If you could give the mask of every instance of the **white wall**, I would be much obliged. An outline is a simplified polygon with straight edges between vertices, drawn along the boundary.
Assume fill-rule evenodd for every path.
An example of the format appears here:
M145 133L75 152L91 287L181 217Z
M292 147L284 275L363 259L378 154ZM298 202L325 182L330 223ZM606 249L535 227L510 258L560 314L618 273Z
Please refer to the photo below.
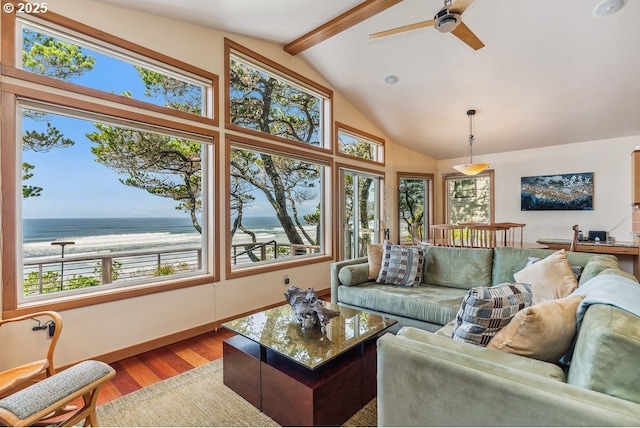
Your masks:
M631 230L631 154L635 146L640 144L640 136L602 140L486 155L476 156L475 161L490 163L490 168L495 171L495 220L522 222L527 224L525 231L525 241L534 242L541 238L572 238L572 225L577 224L586 236L587 230L599 230L610 231L610 235L620 241L632 241ZM594 209L590 211L520 211L520 178L527 176L575 173L594 172ZM461 158L438 161L438 173L453 172L452 166L460 162Z
M284 274L288 275L292 284L321 290L329 288L329 262L302 267L290 268L268 273L230 280L225 279L224 256L221 262L223 279L215 284L209 284L75 309L61 311L65 324L55 362L60 365L113 352L155 339L191 329L258 308L284 301ZM331 89L330 84L302 59L285 53L281 47L264 41L221 32L180 22L83 0L54 0L47 3L50 10L85 24L217 74L220 78L220 112L224 112L224 57L223 52L225 36ZM393 196L386 200L384 210L395 222L395 192L389 191L394 187L396 170L423 172L435 172L436 164L433 159L400 147L387 140L386 194ZM21 360L34 358L32 342L33 337L9 337L0 331L0 343L2 347L0 368L14 365ZM383 134L340 95L334 92L334 119L368 133L385 138ZM221 133L221 143L224 143L224 117L221 113L221 127L211 127ZM222 231L226 226L222 212L220 217ZM218 253L227 254L222 241ZM224 195L224 184L219 182L220 194ZM226 201L221 201L223 213ZM3 76L2 81L12 80Z

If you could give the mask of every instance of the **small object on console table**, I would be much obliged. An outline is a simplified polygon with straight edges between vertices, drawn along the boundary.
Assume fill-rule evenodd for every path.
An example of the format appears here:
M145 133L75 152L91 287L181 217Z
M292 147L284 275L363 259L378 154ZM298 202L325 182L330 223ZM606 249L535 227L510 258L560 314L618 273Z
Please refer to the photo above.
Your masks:
M340 312L325 308L322 301L318 299L317 294L313 288L309 288L305 291L298 287L291 285L284 294L286 299L296 314L296 318L301 324L303 329L312 328L319 325L323 329L329 322L331 318L338 316Z

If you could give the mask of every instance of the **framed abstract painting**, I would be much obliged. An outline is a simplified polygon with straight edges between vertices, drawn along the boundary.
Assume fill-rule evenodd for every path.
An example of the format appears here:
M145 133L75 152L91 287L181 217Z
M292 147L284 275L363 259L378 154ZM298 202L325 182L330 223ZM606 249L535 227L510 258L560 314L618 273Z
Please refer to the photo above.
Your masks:
M593 210L593 197L594 189L593 172L587 173L575 173L567 174L521 177L521 211L554 210Z

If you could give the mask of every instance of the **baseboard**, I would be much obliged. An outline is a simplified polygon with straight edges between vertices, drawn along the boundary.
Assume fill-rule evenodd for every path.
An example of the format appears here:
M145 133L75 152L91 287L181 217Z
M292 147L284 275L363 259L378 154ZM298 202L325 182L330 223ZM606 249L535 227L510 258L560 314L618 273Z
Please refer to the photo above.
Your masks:
M213 332L222 327L225 322L257 312L265 310L282 305L285 301L279 302L219 320L172 334L154 339L122 349L96 356L90 359L106 362L104 363L111 363L131 357L185 340L195 337L202 334ZM326 300L330 300L330 289L317 290L317 293L320 297ZM74 365L70 364L58 369L62 369Z

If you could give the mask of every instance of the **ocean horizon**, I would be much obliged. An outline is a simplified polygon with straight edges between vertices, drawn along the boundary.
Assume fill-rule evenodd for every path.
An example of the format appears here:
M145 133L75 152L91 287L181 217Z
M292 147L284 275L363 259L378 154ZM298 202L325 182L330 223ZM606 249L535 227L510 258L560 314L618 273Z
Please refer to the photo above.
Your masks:
M61 251L60 246L52 245L52 242L62 240L75 242L65 246L65 254L86 254L172 247L199 246L201 241L201 235L196 231L189 217L135 217L133 218L53 218L23 219L23 256L27 258L59 255ZM258 241L275 240L279 242L288 242L283 229L276 217L254 217L243 217L243 225L256 234ZM251 242L251 237L241 232L237 232L232 242L237 243ZM304 228L315 228L315 226L307 226Z

